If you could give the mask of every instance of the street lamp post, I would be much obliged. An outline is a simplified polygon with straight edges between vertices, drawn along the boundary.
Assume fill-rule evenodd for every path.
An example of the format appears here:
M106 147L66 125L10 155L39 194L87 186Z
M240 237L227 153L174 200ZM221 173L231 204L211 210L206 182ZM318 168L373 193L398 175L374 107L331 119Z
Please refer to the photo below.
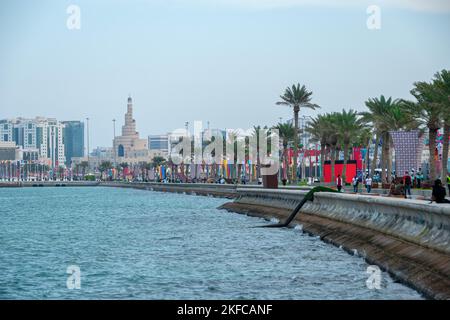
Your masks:
M88 173L89 171L90 164L89 151L89 117L86 118L87 124L87 155L88 169Z
M116 119L111 120L113 121L113 143L114 165L113 164L114 168L114 173L115 173L117 164L116 161L116 156L115 139L116 135L115 130L115 125ZM114 176L113 179L115 178ZM115 174L113 175L115 176Z

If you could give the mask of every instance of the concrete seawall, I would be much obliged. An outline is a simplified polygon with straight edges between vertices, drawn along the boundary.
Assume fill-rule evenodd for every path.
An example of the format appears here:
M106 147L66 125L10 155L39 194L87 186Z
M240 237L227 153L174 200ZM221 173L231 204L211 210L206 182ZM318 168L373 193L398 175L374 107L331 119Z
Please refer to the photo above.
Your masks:
M19 182L0 182L0 187L87 187L98 186L101 182L91 181L21 181Z
M369 263L378 265L397 279L419 291L427 297L437 299L450 299L450 205L429 204L425 201L331 193L316 193L313 201L306 204L291 225L302 225L303 231L313 235L318 235L322 240L341 247L351 253L357 252ZM294 190L275 190L247 189L237 188L238 196L235 201L224 204L221 208L232 211L268 219L275 217L283 221L301 200L306 192Z
M121 182L103 182L99 185L109 187L132 188L153 191L181 193L196 195L211 196L229 198L231 199L237 197L236 186L232 185L208 184L204 184L180 183L168 184L164 183L144 182L123 183Z

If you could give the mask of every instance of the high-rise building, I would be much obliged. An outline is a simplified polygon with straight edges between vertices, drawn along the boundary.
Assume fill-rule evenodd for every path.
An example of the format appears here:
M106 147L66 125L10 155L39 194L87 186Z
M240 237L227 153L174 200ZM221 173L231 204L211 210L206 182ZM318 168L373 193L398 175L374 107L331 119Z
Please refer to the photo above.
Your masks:
M84 157L84 123L81 121L61 121L64 126L63 131L63 143L64 145L66 162L67 166L70 166L73 157Z
M148 140L149 151L150 150L154 150L163 152L168 153L169 149L169 139L168 135L149 135Z
M38 149L40 158L48 160L48 164L53 167L65 164L63 137L63 129L64 125L55 119L50 118L37 117L33 119L17 118L6 120L0 120L0 131L1 141L13 141L24 150Z
M0 142L10 142L14 141L13 132L14 132L13 128L13 124L7 120L0 120Z

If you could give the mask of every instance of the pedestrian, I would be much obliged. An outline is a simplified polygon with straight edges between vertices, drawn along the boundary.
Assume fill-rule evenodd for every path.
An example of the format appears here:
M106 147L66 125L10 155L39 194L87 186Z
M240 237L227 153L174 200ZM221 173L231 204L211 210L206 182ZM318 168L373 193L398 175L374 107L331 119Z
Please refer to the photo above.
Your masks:
M419 168L417 173L416 174L417 188L421 188L421 183L423 180L423 173L421 168Z
M411 196L411 189L412 179L408 172L407 170L404 175L403 180L405 188L405 197L406 199L408 195Z
M449 192L449 196L450 194L450 173L447 173L447 184Z
M354 193L357 193L358 192L358 188L359 180L357 176L355 175L352 180L352 182Z
M338 192L341 192L342 188L342 179L340 173L336 179L336 184Z
M445 188L442 186L442 182L440 179L436 179L432 191L432 201L434 201L437 203L450 203L450 200L446 199L446 192Z
M368 175L365 181L365 185L366 187L367 193L370 193L372 188L372 177L371 179L370 175Z

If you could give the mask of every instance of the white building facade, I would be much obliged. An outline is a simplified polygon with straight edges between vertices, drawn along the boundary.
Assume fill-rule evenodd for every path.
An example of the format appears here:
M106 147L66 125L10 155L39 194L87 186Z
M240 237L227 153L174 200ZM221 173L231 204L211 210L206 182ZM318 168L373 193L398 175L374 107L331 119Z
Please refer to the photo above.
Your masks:
M13 141L24 150L31 150L35 149L39 150L39 155L40 159L46 162L52 167L56 167L64 165L65 162L63 136L63 131L64 125L54 118L37 117L33 119L19 118L0 120L0 141L5 142L11 142Z

